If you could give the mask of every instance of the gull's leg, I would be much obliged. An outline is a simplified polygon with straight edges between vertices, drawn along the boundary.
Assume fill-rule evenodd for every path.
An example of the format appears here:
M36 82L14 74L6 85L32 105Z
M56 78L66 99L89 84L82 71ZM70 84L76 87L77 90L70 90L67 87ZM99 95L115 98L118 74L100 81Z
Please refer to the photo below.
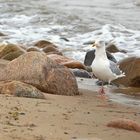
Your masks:
M100 95L104 95L105 93L104 86L103 85L103 81L100 89L99 92Z
M106 99L105 92L103 84L103 83L102 81L102 85L99 91L100 96L102 99Z

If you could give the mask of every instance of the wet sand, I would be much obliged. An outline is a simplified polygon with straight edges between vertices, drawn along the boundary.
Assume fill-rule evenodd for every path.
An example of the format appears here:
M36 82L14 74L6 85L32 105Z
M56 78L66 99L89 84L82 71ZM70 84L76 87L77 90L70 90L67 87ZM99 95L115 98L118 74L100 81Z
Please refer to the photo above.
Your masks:
M123 118L133 120L140 124L140 108L120 105L108 100L104 100L100 99L94 91L80 90L81 94L80 96L66 96L54 95L46 94L46 100L35 99L12 97L4 95L0 95L0 139L9 140L70 140L74 139L85 140L117 140L115 139L124 140L139 140L140 136L140 133L121 129L110 128L105 125L112 120L118 118Z

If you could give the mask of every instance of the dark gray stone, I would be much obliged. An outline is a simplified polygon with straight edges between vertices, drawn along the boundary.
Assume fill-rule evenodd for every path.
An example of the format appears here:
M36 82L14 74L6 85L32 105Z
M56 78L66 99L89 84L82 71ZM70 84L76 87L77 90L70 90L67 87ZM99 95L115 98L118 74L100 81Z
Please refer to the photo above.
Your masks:
M88 78L92 78L90 73L84 70L76 69L71 69L71 70L76 77Z

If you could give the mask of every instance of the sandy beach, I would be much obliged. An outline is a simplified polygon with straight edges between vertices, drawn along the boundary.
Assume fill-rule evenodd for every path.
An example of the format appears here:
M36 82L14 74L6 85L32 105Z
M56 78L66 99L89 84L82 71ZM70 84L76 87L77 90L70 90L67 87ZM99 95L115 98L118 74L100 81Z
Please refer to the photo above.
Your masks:
M85 0L87 1L76 0L67 1L61 0L42 0L38 1L34 0L26 0L22 1L14 0L0 0L0 40L1 44L0 53L1 51L0 60L0 77L2 84L1 88L5 91L0 94L0 140L140 140L140 132L138 132L115 128L106 126L110 121L120 119L126 119L134 121L139 125L139 131L140 131L140 89L138 85L140 77L139 70L139 63L135 63L138 59L134 58L130 62L126 64L128 73L128 81L131 80L138 88L131 88L129 85L122 89L112 85L106 88L108 93L108 98L104 100L100 98L97 92L99 87L93 79L83 80L83 78L77 79L80 93L79 95L77 84L74 76L69 76L70 82L67 75L63 75L66 70L53 71L56 65L50 65L51 60L47 61L48 66L44 60L48 54L57 54L65 56L62 60L57 56L64 66L72 65L68 68L76 68L81 69L82 66L85 71L84 62L86 53L91 50L90 46L94 43L96 39L103 39L108 46L112 41L118 51L111 52L118 62L130 56L139 56L140 52L140 22L139 17L140 13L139 0L114 1L110 0ZM28 89L29 93L34 96L33 87L27 88L32 85L44 92L46 99L38 99L19 97L15 97L4 94L8 92L12 94L19 92L21 94ZM17 80L12 88L14 92L8 89L8 85L13 85L8 80ZM33 54L22 58L22 56L32 52L28 51L35 51L41 54L40 56ZM45 45L36 45L38 42L46 42ZM77 66L77 61L81 63L81 67ZM73 88L73 81L75 81L75 88ZM22 86L24 82L29 85ZM66 57L71 59L66 62ZM77 95L75 96L63 96L65 95ZM68 89L71 94L67 94ZM9 50L10 47L15 49ZM16 58L21 56L21 59ZM22 90L15 90L20 88ZM54 94L47 94L48 92ZM127 64L132 64L131 66Z
M80 90L81 94L80 96L68 96L54 95L46 94L46 100L25 98L13 97L4 95L0 95L0 129L0 139L9 140L70 140L74 139L85 140L118 140L116 139L123 140L139 140L140 136L140 133L121 129L117 129L105 126L107 123L113 119L122 118L133 120L140 124L140 108L124 106L119 104L114 103L108 100L103 100L99 98L97 94L92 91L84 90Z

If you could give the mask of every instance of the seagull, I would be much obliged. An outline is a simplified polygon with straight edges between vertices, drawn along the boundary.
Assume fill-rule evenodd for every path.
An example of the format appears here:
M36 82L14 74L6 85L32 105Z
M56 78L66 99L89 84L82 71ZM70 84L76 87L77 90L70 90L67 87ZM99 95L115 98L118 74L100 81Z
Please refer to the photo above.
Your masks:
M100 80L102 81L102 85L99 91L99 93L102 97L106 94L105 93L103 85L103 81L106 82L108 82L110 85L110 82L114 80L125 76L125 73L122 72L117 64L112 61L110 61L107 57L105 47L105 42L101 40L96 40L94 44L93 43L92 47L95 47L95 58L91 66L92 67L92 71L95 76Z
M84 63L84 65L89 66L91 66L93 61L95 57L95 49L88 51L85 56ZM107 57L108 59L116 63L117 63L117 61L113 55L107 51L106 50Z

